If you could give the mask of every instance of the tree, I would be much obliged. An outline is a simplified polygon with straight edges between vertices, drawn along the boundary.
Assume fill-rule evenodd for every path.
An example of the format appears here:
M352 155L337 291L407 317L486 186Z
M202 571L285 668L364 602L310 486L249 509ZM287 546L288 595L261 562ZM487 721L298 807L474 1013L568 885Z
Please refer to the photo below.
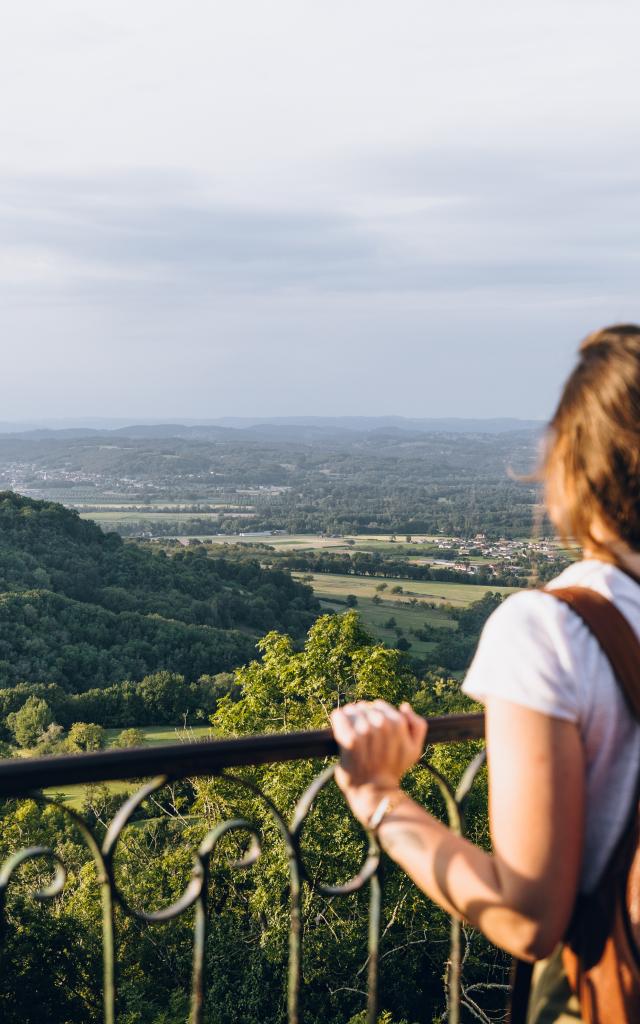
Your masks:
M29 748L35 746L42 734L52 721L52 715L48 704L44 699L33 696L27 699L20 710L7 716L7 725L13 734L18 745L23 748Z
M71 750L83 751L98 750L105 746L106 738L105 730L102 726L92 723L76 722L71 726L68 736L68 743Z
M321 617L312 627L303 651L297 651L290 638L273 631L261 643L262 659L236 671L241 692L238 700L223 698L211 720L217 737L326 727L330 709L340 701L381 698L393 704L418 696L430 714L439 711L439 698L428 680L421 691L402 654L372 642L355 612ZM382 941L381 988L393 1012L381 1021L440 1019L442 1011L439 978L444 967L433 968L431 956L447 949L448 923L444 914L421 896L406 876L391 864L384 864L385 921L389 922ZM329 1004L325 993L362 969L367 930L367 897L349 897L349 906L316 893L304 903L305 939L305 997L309 1024L337 1024L351 1018L363 1005L357 993L342 993L339 1004ZM221 781L198 779L199 802L194 809L214 808L217 817L245 817L256 822L264 838L264 854L251 871L255 889L248 899L250 927L273 967L286 963L288 914L286 862L276 851L277 832L262 802L236 791L231 797ZM320 795L304 835L305 858L315 878L343 880L358 869L363 853L363 835L351 820L337 788L331 784ZM321 767L317 762L296 762L244 768L242 777L255 784L289 818L300 795ZM436 747L429 758L456 785L472 756L468 749ZM423 765L417 765L404 782L410 793L431 808L440 808L433 781ZM469 834L480 837L486 824L485 794L475 789L467 817ZM476 958L469 969L474 981L486 978L488 958ZM339 937L323 924L328 917L339 922ZM402 977L397 970L397 959L387 953L402 950ZM426 960L424 935L428 933L431 941ZM458 704L465 706L455 683Z
M59 750L62 742L64 731L63 727L55 722L51 722L38 738L37 751L39 755L51 754Z
M145 734L140 728L126 728L120 732L113 744L114 747L122 748L126 748L143 746L145 741Z
M348 594L345 599L345 603L347 607L352 608L356 607L358 603L358 599L356 595L352 594Z

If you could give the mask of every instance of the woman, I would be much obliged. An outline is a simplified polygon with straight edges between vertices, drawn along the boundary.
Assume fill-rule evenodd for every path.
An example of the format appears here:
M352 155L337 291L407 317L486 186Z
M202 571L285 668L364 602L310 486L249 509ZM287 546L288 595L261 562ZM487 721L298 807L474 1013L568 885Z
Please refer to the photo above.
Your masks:
M629 818L640 770L640 728L628 711L605 653L580 618L565 604L543 591L530 590L511 595L487 622L462 691L485 704L492 854L455 835L400 790L400 779L423 752L427 724L405 704L397 710L380 701L350 705L332 712L332 725L343 756L335 777L353 813L366 826L375 829L381 846L428 896L449 912L481 929L488 939L518 957L530 961L550 957L567 931L577 893L593 890ZM580 347L578 364L568 380L549 428L542 472L549 515L562 538L571 537L582 547L582 556L548 586L590 588L610 599L640 636L640 326L619 324L589 336ZM579 1008L567 989L564 1020L580 1020ZM551 959L546 984L559 963L557 956ZM549 1012L536 1020L561 1019Z

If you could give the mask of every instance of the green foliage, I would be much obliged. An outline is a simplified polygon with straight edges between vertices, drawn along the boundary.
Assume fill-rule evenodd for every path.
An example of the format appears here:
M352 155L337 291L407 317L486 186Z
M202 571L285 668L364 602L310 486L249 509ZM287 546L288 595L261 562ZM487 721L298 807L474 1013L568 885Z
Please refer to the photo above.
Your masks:
M73 692L79 692L91 685L106 685L125 678L140 679L151 672L168 667L194 680L206 672L222 670L249 658L255 646L249 636L238 631L191 625L154 616L125 612L117 614L49 592L16 594L0 594L0 679L6 687L25 680L54 682Z
M144 745L144 733L141 729L133 727L122 730L112 745L119 748L127 748L138 747Z
M75 751L89 751L102 749L105 745L106 739L104 727L94 723L76 722L70 728L67 739L67 743L70 750Z
M126 681L102 688L94 688L78 694L69 693L57 684L19 683L15 687L0 689L0 736L8 739L11 735L8 726L3 727L9 715L20 710L29 697L35 697L46 701L56 722L67 728L75 721L89 720L110 728L164 724L175 725L191 718L205 720L214 710L220 696L236 693L236 685L232 673L221 673L214 676L205 675L195 682L187 683L182 675L169 672L160 672L146 676L139 682Z
M62 726L55 722L51 722L38 739L37 750L38 755L43 755L52 754L60 750L63 746L64 742L63 738L64 734L64 730Z
M19 710L7 716L7 724L14 737L16 742L20 747L27 748L34 747L52 721L51 711L46 701L35 696L30 696Z
M200 779L168 785L136 813L135 821L121 835L115 865L118 881L132 907L159 908L179 898L188 881L193 852L211 827L225 819L242 816L255 823L261 837L262 855L249 871L234 870L229 864L247 849L244 833L224 837L211 862L210 927L206 950L206 1024L263 1024L284 1019L289 925L288 867L278 828L264 800L238 784L224 779ZM100 1017L100 907L95 872L77 830L58 806L41 807L30 801L0 803L0 861L27 841L55 847L64 857L70 875L64 897L47 906L35 904L27 894L50 877L50 867L38 860L25 865L8 889L7 955L0 978L0 1019L8 1024L98 1024ZM262 658L239 669L211 719L218 735L235 735L326 726L331 708L340 701L382 697L394 703L409 697L420 711L434 713L469 707L455 684L434 674L421 682L412 675L402 655L372 642L355 612L318 619L300 651L290 637L271 631L261 643ZM384 909L381 965L381 1024L429 1024L443 1012L442 976L448 947L448 920L386 859L382 866ZM367 940L367 890L335 899L306 889L302 899L304 1020L309 1024L343 1024L362 1012ZM185 1024L190 976L192 915L188 913L160 927L147 927L117 912L121 1020L127 1024ZM330 883L343 883L359 869L367 845L361 832L332 782L318 796L300 841L308 877ZM323 763L303 761L234 770L234 776L258 786L290 821L296 803ZM100 838L123 798L104 785L86 789L82 811ZM413 796L441 815L444 806L432 777L422 763L405 780ZM456 784L474 751L454 745L431 751L432 762ZM468 833L486 844L486 784L482 779L467 807ZM496 955L477 942L466 964L470 983L496 976ZM168 673L146 684L148 699L170 701L176 681Z
M223 734L240 734L320 727L327 725L329 712L337 703L380 697L397 704L410 694L415 681L399 652L374 643L355 611L341 615L326 615L319 618L311 628L302 651L296 651L290 638L272 631L258 644L263 657L236 671L236 680L240 688L240 699L223 698L211 720L216 732Z
M262 642L263 658L236 673L241 691L238 701L223 700L211 721L217 734L228 735L325 727L331 707L348 700L383 698L395 704L407 698L431 713L470 707L456 683L433 676L420 685L399 653L373 643L353 611L343 615L322 617L311 629L303 651L296 651L288 638L272 632ZM394 1007L393 1020L430 1021L442 1004L441 974L448 937L448 922L443 912L429 904L402 873L386 860L383 867L385 902L385 932L381 954L381 984L385 1005ZM304 908L306 1005L309 1021L340 1024L358 1009L358 1000L344 990L363 968L367 926L367 891L339 901L310 896ZM363 835L347 813L341 796L332 784L322 792L303 836L305 862L311 877L340 883L356 872L363 856ZM253 915L266 914L271 922L262 933L263 946L278 963L285 954L287 920L285 863L266 853L255 868L256 888L249 900ZM297 799L322 766L318 763L300 762L245 770L244 776L262 789L266 796L291 816ZM407 778L406 787L420 801L441 815L443 808L440 793L425 766L418 766ZM454 746L433 751L432 762L456 784L472 756L469 750ZM481 783L468 804L468 826L475 838L486 843L486 784ZM240 798L241 814L258 821L270 842L264 847L270 851L277 840L272 821L259 801ZM212 805L219 801L230 812L226 795L218 784L199 783L200 801Z
M451 614L458 622L459 631L464 634L477 636L489 617L503 601L501 593L488 592L482 598L466 608L453 610Z

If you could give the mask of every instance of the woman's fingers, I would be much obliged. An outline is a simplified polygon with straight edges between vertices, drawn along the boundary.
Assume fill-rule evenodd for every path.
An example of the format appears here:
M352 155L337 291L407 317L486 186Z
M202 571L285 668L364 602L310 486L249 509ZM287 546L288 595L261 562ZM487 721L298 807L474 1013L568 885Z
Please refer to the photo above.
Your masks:
M382 780L386 785L398 783L400 779L422 753L426 731L426 722L405 703L398 710L381 699L371 702L357 702L333 711L330 716L335 738L342 749L341 774L353 786Z
M424 747L428 729L428 723L423 717L416 714L408 702L403 702L400 706L400 711L404 717L407 724L410 736L413 742L420 745L421 748Z
M397 724L404 724L404 718L400 711L383 700L374 700L371 706L384 715L385 719Z
M334 736L339 745L347 750L352 749L357 739L357 735L352 718L347 707L334 709L330 715L331 724Z

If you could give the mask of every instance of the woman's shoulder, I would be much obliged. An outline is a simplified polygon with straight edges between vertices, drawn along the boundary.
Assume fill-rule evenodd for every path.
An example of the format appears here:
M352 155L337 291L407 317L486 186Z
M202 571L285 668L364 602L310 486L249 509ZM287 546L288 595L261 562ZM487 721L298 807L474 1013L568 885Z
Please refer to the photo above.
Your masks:
M590 588L617 602L619 592L631 588L640 603L640 588L615 566L596 559L584 559L572 563L542 588L521 590L511 593L495 611L487 622L488 632L509 631L521 627L532 627L541 633L560 629L562 636L582 642L588 630L582 621L571 610L565 602L553 596L553 590L573 586Z
M529 639L535 639L538 644L547 633L553 634L559 628L565 632L568 623L575 618L566 604L556 598L547 589L528 589L514 592L507 596L488 619L483 632L483 638L496 637L508 642L523 642Z
M581 620L571 612L568 606L544 590L523 590L511 594L494 612L486 623L475 655L463 685L463 692L481 702L492 694L547 714L577 722L580 715L578 685L580 671L578 662L586 644L590 644L590 635Z

